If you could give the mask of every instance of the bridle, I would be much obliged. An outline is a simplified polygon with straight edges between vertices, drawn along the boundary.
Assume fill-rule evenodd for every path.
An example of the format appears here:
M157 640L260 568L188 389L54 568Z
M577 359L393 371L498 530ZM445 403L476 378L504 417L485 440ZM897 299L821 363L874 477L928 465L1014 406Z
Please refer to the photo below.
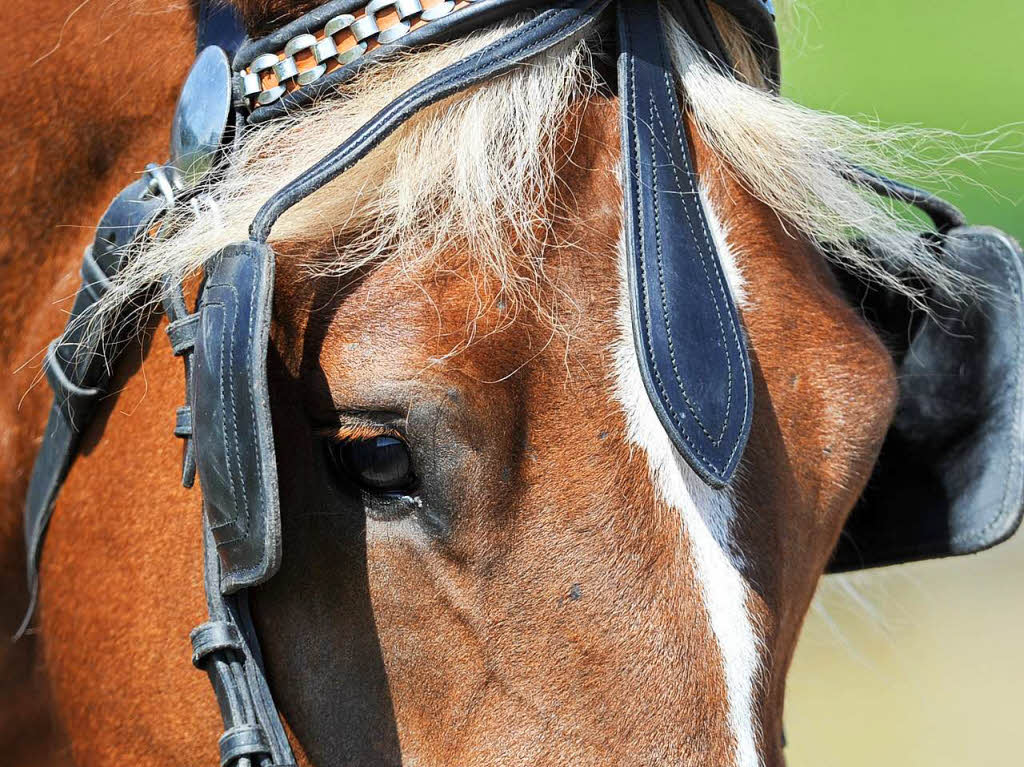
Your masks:
M276 256L269 242L274 224L285 212L360 161L396 128L422 109L591 31L607 19L611 0L570 0L540 4L518 0L373 0L369 3L333 0L258 40L246 40L233 11L209 2L199 7L198 55L183 88L173 124L170 163L152 166L113 199L83 257L82 280L66 330L49 348L44 366L55 396L25 504L31 605L37 600L39 558L54 502L100 399L110 388L111 360L132 323L124 321L101 339L87 332L89 317L125 263L128 244L158 232L163 215L176 206L196 203L235 141L254 126L308 105L392 53L446 40L513 16L521 22L502 37L411 87L307 171L272 194L251 222L248 241L230 245L208 259L196 308L190 311L180 274L168 274L161 290L172 350L184 363L187 401L177 412L175 434L185 441L182 483L191 488L198 472L203 497L204 579L210 619L192 631L193 663L209 673L226 727L220 741L221 765L287 765L295 762L267 682L248 602L248 590L274 576L282 560L280 511L266 366ZM696 187L697 176L657 5L643 0L615 2L622 132L624 217L634 336L644 384L664 428L687 465L712 488L728 486L742 458L753 415L752 377L746 337ZM983 549L1008 536L1019 524L1024 490L1021 374L946 338L948 329L916 320L915 330L899 361L907 369L960 364L952 384L986 391L976 434L934 450L946 423L925 424L913 405L944 400L948 392L910 387L873 481L832 564L837 570ZM936 223L935 246L963 259L972 276L1014 296L1021 294L1021 251L1002 233L968 227L956 209L931 195L851 166L850 181L924 210ZM997 302L951 317L962 337L990 338L1002 354L1017 354L1024 320L1020 303ZM778 57L771 3L760 0L721 1L750 34L767 84L778 83ZM705 0L673 0L665 6L722 73L734 74ZM838 275L880 313L909 323L910 310L897 296ZM935 496L898 520L885 518L893 497L906 497L932 482ZM932 450L918 475L889 467L924 449ZM955 470L966 453L971 477Z

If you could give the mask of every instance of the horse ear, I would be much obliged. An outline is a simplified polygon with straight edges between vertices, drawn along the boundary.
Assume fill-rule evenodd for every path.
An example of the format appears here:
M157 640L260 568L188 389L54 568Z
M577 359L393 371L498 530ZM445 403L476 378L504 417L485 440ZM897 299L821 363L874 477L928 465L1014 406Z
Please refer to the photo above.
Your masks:
M1019 245L1007 235L992 228L960 226L947 233L943 241L948 257L976 283L978 289L966 300L931 296L932 314L915 311L906 298L880 288L861 286L863 301L855 301L895 352L901 400L873 473L844 530L830 566L834 572L980 551L1007 539L1020 525L1024 500L1024 379L1021 374L1024 363L1024 258Z
M221 561L221 591L227 593L260 583L275 574L281 559L280 519L276 465L266 371L266 362L271 315L274 274L274 253L268 245L249 242L228 245L210 261L200 296L191 393L197 466L208 520Z

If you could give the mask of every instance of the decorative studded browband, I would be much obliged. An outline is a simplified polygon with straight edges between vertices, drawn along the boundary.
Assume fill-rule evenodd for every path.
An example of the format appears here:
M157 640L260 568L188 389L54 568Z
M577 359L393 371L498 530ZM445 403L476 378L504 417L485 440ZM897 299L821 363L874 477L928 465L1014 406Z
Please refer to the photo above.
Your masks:
M531 7L532 3L503 0L373 0L368 4L361 0L335 0L320 7L262 39L244 44L234 57L236 106L249 114L251 122L281 115L288 107L303 106L374 59L422 44L441 42ZM778 79L778 54L771 0L723 0L720 4L738 17L751 34L767 81L775 84ZM667 1L698 42L720 63L728 59L720 54L725 51L705 2Z
M312 84L321 78L381 47L394 45L409 33L465 9L476 0L373 0L369 4L333 16L313 32L302 32L288 40L281 50L259 54L236 75L236 89L244 98L244 104L253 110L273 103L286 94ZM303 19L304 26L315 22L311 19Z
M172 350L184 363L187 402L177 411L174 433L185 440L182 482L191 488L197 473L203 495L205 586L210 619L192 631L193 662L209 674L225 721L219 748L223 767L289 765L295 762L270 691L248 605L248 590L274 576L282 559L281 518L266 368L276 258L268 240L280 215L357 163L402 123L430 104L499 75L607 20L617 29L617 88L621 111L623 211L633 326L639 367L651 402L678 453L700 479L716 489L729 486L742 459L754 411L755 368L702 203L660 15L670 12L723 73L734 71L705 0L665 0L662 10L651 0L440 0L375 0L369 4L334 0L259 40L244 40L237 18L225 5L200 4L197 59L183 88L173 123L170 162L153 166L112 200L83 259L81 283L66 330L49 348L44 367L55 396L26 499L25 529L31 602L37 601L39 559L56 497L101 397L109 390L112 359L132 324L126 320L101 340L85 332L96 306L129 257L127 244L159 232L161 219L172 207L193 203L248 126L309 105L378 59L412 47L437 43L514 15L518 23L495 41L412 86L312 167L272 194L251 222L248 239L210 255L195 308L187 304L180 274L167 275L162 292ZM838 273L885 334L895 339L903 400L874 475L838 549L832 568L847 569L981 550L1010 535L1020 522L1024 493L1024 320L1022 255L1012 239L994 230L966 226L957 209L920 191L852 167L850 181L922 209L936 222L928 240L988 289L986 302L963 305L935 294L933 315L915 314L905 298ZM751 35L767 83L778 84L778 58L771 5L767 0L720 0Z

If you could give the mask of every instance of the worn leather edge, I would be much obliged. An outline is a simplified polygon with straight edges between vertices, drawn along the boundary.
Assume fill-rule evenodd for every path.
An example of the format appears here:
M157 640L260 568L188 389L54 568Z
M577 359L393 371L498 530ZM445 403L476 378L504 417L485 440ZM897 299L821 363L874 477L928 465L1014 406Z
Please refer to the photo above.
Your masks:
M221 587L225 594L266 581L278 570L281 558L280 516L276 462L266 370L274 278L274 252L268 245L249 242L228 245L211 260L200 300L200 329L195 346L191 397L196 455L203 496L219 517L212 526L222 560ZM241 318L246 332L239 334L239 318L217 319L210 312L225 307L218 295L224 291L241 296L240 288L252 291L248 304L237 299L235 309L247 309L247 316ZM236 397L244 395L252 409L252 423L234 414ZM253 284L236 284L249 262L253 271ZM222 417L219 429L212 416L219 412ZM258 497L248 497L247 489L257 489ZM212 348L219 348L219 355L214 359ZM231 419L227 419L227 406L231 406Z

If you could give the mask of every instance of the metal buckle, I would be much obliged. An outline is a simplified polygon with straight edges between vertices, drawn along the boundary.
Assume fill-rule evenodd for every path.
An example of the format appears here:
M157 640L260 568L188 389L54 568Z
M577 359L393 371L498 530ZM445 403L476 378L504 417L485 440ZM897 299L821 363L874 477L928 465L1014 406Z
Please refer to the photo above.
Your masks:
M176 192L182 188L182 180L174 168L153 163L146 165L146 174L148 178L148 193L153 196L162 196L168 208L172 207L176 199Z

